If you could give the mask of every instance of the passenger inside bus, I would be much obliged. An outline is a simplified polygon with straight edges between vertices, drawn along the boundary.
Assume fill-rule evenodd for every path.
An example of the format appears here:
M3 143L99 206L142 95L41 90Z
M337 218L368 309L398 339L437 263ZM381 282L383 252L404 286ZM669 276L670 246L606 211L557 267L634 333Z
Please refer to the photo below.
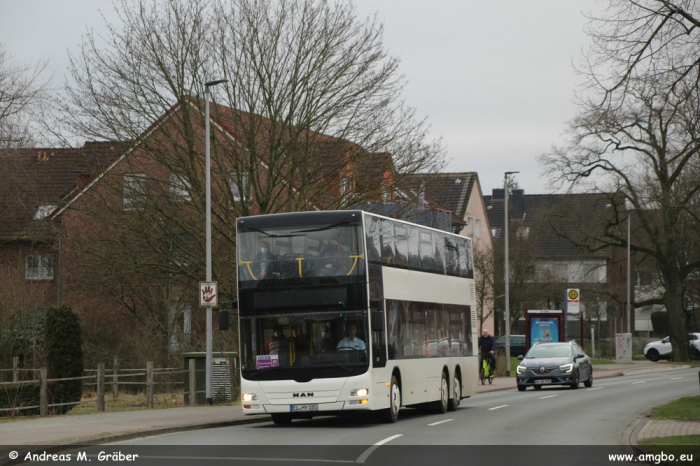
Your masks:
M256 255L253 264L253 273L260 279L264 278L272 273L275 257L273 253L270 249L269 242L263 241L260 246L260 249Z
M345 255L343 248L338 243L337 239L330 239L328 244L323 247L320 255L324 259L320 261L321 266L319 271L319 275L324 276L338 275L340 271L340 257Z

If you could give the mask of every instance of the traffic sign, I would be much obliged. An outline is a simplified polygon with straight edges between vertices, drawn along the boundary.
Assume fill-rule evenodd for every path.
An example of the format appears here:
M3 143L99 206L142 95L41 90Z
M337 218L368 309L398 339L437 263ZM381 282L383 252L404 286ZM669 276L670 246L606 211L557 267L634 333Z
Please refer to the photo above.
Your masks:
M218 297L217 282L200 282L200 307L216 307L218 303Z
M581 314L580 307L580 298L579 289L567 289L567 314Z

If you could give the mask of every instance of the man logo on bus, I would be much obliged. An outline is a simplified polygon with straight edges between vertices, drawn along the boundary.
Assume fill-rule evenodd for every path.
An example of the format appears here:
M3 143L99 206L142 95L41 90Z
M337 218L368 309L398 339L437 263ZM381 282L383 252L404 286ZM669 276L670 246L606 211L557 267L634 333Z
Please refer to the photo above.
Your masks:
M315 393L311 392L307 392L309 393L293 393L293 397L313 397Z

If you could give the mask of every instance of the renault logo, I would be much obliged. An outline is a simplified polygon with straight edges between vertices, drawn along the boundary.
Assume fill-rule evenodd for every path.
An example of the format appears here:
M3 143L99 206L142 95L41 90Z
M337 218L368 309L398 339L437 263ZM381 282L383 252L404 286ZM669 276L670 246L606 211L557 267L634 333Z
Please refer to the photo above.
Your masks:
M545 367L540 367L539 369L540 373L545 373L546 370Z

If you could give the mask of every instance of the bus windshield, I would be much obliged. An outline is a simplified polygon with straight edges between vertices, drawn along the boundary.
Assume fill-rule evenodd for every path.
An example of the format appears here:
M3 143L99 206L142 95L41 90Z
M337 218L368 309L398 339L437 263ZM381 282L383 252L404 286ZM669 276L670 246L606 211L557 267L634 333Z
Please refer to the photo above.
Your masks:
M240 331L242 358L241 362L242 376L248 380L274 380L293 379L299 381L308 381L312 379L356 375L366 372L368 365L368 346L367 313L360 311L321 311L268 314L261 316L241 316Z
M239 229L237 239L239 280L243 287L254 286L262 280L339 276L358 276L364 274L364 261L361 225L344 223L295 226L255 225L250 223Z

